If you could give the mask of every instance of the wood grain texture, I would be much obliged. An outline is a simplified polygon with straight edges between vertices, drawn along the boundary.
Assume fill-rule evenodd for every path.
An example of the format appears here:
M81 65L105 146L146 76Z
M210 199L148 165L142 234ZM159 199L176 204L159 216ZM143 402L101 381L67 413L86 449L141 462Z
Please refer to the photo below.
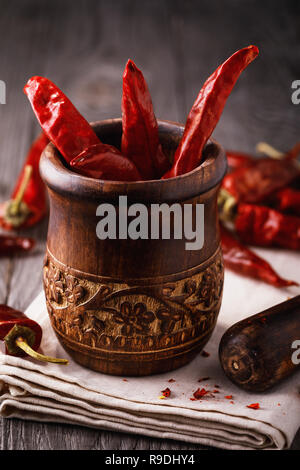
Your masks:
M1 200L8 197L29 145L39 129L21 88L30 76L39 74L48 76L65 91L89 121L120 116L122 74L127 58L131 57L144 72L152 95L156 113L159 118L183 122L202 84L217 65L235 50L250 43L256 43L261 48L261 56L240 79L228 103L214 135L225 147L252 152L257 141L266 140L283 151L299 139L299 108L291 103L291 82L300 78L300 3L296 0L288 0L284 2L246 0L239 2L232 0L221 2L210 0L148 0L115 0L111 2L103 0L53 0L49 2L45 0L1 0L0 30L1 58L0 79L5 81L7 86L7 105L1 105L0 145L0 166L1 170L0 193ZM189 444L55 424L30 423L17 420L0 420L0 449L199 449L203 447ZM38 245L33 255L27 258L0 261L0 302L9 302L13 307L25 309L40 287L47 225L46 221L29 233L38 239ZM293 442L292 449L300 449L300 431Z

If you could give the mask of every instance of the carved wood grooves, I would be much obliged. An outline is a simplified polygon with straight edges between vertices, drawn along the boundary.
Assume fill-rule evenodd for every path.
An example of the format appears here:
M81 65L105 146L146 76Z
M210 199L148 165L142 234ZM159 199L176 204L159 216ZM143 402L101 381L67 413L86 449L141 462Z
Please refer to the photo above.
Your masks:
M221 253L219 249L205 268L201 264L199 271L185 277L183 272L178 275L179 279L164 283L156 284L153 278L153 285L147 278L144 285L140 284L143 280L139 279L139 285L108 281L100 278L98 281L87 279L84 273L73 275L71 269L61 265L47 252L44 267L44 285L48 310L52 324L57 334L72 343L78 343L89 348L128 353L152 352L187 345L192 342L198 342L210 335L215 325L220 306L223 283L223 269Z

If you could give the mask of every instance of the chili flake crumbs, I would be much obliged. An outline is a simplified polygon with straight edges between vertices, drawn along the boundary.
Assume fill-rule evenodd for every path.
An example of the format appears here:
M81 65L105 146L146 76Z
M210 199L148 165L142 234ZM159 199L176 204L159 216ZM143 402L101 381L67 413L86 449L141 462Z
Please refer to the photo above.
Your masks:
M254 404L247 405L247 408L253 409L257 410L260 409L260 404L258 403L252 403Z
M173 383L177 381L176 380L171 378L171 379L168 380L169 383Z
M198 382L202 382L205 381L210 380L210 377L202 377L204 378L200 378L198 381Z
M209 357L210 355L210 353L209 353L204 350L201 352L201 356L205 358Z
M207 390L204 388L201 389L199 388L193 393L194 399L198 400L200 399L208 393L209 393L209 390Z
M225 398L230 400L234 397L232 395L229 395L225 396Z
M128 380L124 378L125 379L121 379L125 382L128 382Z
M165 398L170 397L171 393L171 390L168 388L164 389L162 392L161 390L162 396L159 398Z

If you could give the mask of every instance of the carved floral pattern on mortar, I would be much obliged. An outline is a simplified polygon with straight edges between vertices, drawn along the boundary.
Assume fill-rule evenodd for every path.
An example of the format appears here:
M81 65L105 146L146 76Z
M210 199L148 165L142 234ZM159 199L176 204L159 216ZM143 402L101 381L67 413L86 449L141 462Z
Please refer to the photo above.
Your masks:
M85 301L98 291L97 285L93 287L91 282L88 286L86 281L81 280L68 273L61 270L46 258L44 265L44 286L47 299L57 307L64 308L69 305L75 306L80 304Z
M222 254L218 253L211 263L204 271L194 274L187 279L180 279L173 282L160 285L141 285L137 286L111 282L105 284L77 278L55 266L52 260L47 259L44 270L44 282L49 314L54 327L61 333L76 341L94 347L108 347L113 350L122 347L136 347L140 350L154 349L179 344L193 339L212 330L215 324L222 294L223 280Z
M152 311L147 311L147 308L145 304L141 302L134 304L127 301L121 304L120 311L115 310L115 312L113 315L113 321L118 324L122 324L121 333L122 335L145 334L149 333L150 329L150 324L155 320L155 316Z

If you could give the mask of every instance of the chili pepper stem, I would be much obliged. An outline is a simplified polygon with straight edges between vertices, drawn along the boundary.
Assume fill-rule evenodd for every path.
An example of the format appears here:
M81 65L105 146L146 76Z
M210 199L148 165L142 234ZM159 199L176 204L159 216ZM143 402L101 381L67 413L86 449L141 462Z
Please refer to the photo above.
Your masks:
M281 152L266 142L259 142L256 146L256 151L265 155L268 157L275 159L281 160L285 159L285 158L294 160L297 167L300 168L300 164L296 160L300 152L300 146L299 142L295 144L295 146L290 150L286 153Z
M219 192L218 199L219 215L221 220L226 223L229 222L233 222L235 213L236 212L237 204L236 199L228 192L225 189L221 188Z
M62 364L68 364L68 360L66 359L55 358L43 355L33 350L28 344L22 337L18 337L15 341L16 345L30 356L35 359L45 362L48 362Z
M259 142L256 146L256 151L259 153L261 153L271 158L277 159L281 159L283 158L285 154L284 153L279 151L272 146L266 142Z
M26 165L24 169L24 176L21 184L16 196L11 203L10 210L11 215L16 215L19 211L20 205L22 202L23 197L26 190L29 182L32 175L33 169L31 165Z

